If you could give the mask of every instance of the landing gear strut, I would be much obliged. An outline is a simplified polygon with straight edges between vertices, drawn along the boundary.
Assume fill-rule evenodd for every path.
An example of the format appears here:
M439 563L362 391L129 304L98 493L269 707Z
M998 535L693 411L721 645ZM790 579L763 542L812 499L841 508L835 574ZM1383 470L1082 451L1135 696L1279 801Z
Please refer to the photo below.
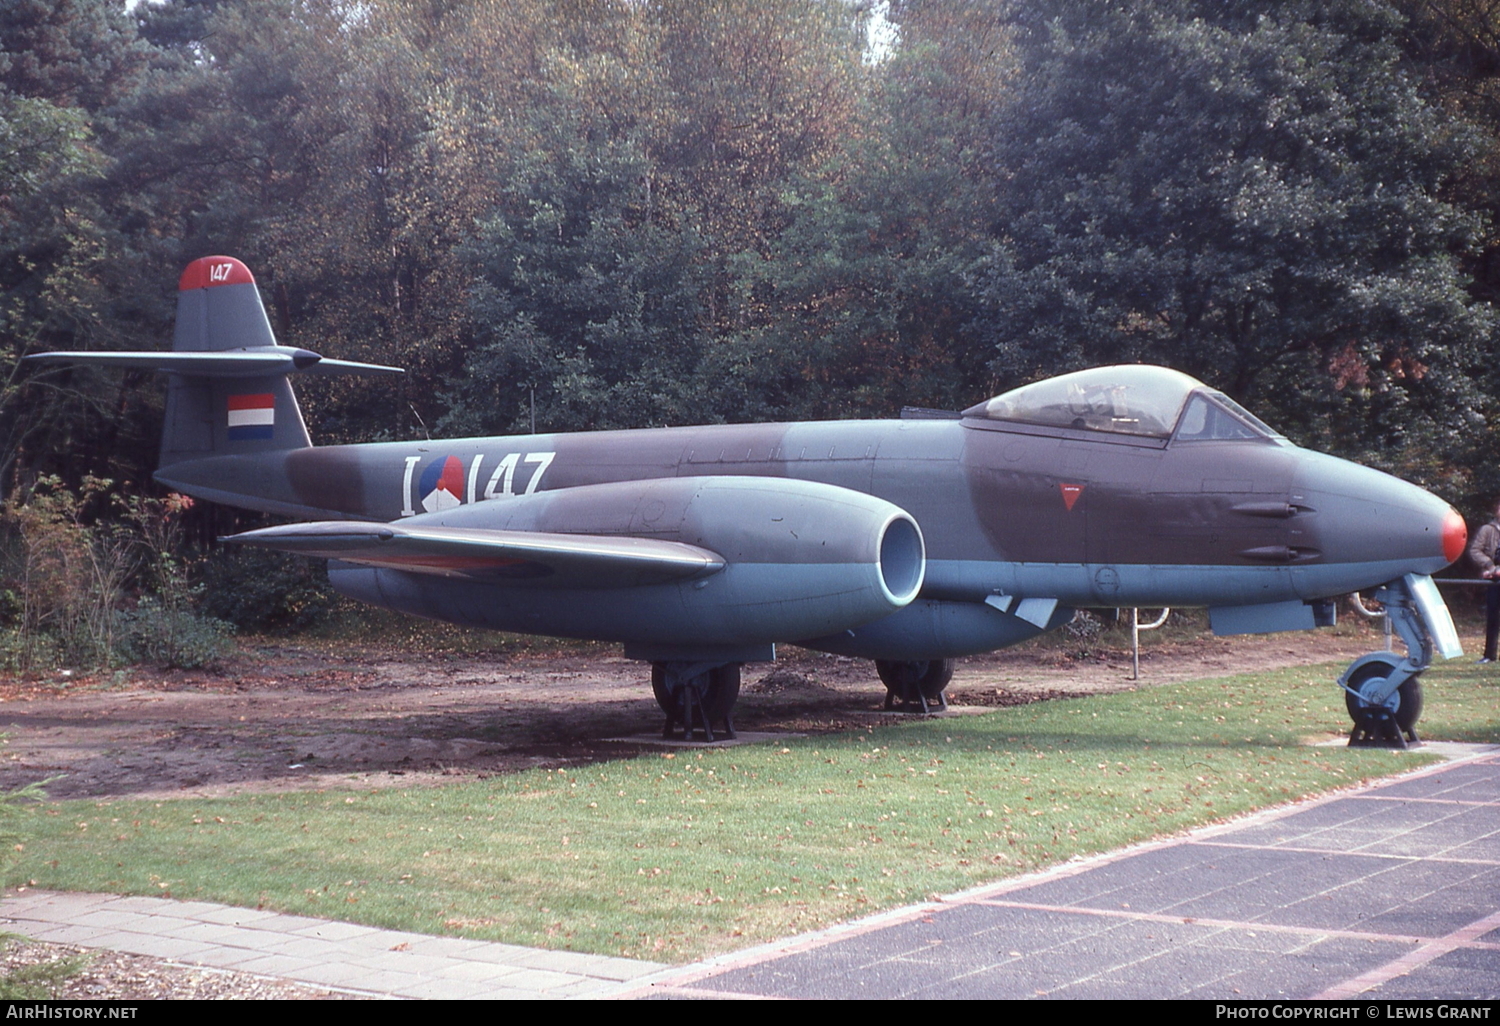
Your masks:
M1338 680L1345 693L1346 707L1354 722L1349 745L1405 748L1420 741L1414 729L1422 710L1423 701L1420 676L1432 663L1435 645L1434 630L1446 635L1452 632L1451 623L1430 579L1410 575L1382 586L1374 595L1385 609L1393 632L1400 636L1408 652L1404 658L1391 651L1371 653L1355 661ZM1449 655L1447 638L1439 646ZM1456 635L1451 642L1456 651Z
M720 724L722 737L732 739L736 736L732 716L741 684L741 663L723 664L669 661L652 663L652 689L658 704L667 717L663 732L663 739L675 739L680 725L683 740L690 739L696 730L709 744L716 740L714 724Z
M925 714L934 710L947 708L945 690L954 673L954 662L951 658L926 661L875 660L878 675L887 688L885 710L919 710Z

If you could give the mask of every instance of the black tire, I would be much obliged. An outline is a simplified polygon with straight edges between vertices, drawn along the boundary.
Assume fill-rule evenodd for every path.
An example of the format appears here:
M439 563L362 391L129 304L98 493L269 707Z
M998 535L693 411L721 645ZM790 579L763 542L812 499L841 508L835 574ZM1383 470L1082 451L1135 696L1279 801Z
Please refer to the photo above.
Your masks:
M1398 728L1405 732L1411 732L1420 718L1423 706L1423 696L1419 674L1403 682L1396 692L1397 706L1393 714ZM1386 679L1396 669L1387 659L1364 665L1349 678L1348 687L1357 693L1373 681ZM1358 725L1359 713L1367 705L1354 695L1345 690L1346 709Z
M722 721L729 715L737 701L741 684L741 664L732 664L709 671L709 684L704 697L704 708L710 722ZM662 711L670 717L677 713L677 705L665 682L665 672L661 664L653 663L651 676L653 693Z
M928 703L940 701L943 693L954 675L954 660L949 659L921 661L875 660L877 673L892 697L900 703L917 703L924 697Z

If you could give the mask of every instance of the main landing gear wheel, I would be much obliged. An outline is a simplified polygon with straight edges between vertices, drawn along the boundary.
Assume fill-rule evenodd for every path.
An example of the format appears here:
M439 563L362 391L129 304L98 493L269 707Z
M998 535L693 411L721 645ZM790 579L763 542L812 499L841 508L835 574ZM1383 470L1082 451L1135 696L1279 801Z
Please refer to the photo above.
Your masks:
M947 708L945 689L951 681L954 671L954 661L950 659L921 661L876 660L875 665L878 675L887 688L885 706L887 710L919 710L924 713Z
M714 724L721 724L723 736L731 739L736 736L732 716L741 686L741 664L736 663L714 668L683 681L675 691L668 684L666 663L652 663L652 689L657 702L667 718L663 733L663 739L673 739L680 724L683 740L688 739L698 730L707 742L715 742Z
M1422 713L1423 695L1419 676L1409 677L1380 706L1363 697L1373 695L1394 671L1396 666L1382 659L1365 665L1351 675L1345 692L1346 708L1355 724L1349 745L1379 745L1415 743L1419 741L1414 728Z

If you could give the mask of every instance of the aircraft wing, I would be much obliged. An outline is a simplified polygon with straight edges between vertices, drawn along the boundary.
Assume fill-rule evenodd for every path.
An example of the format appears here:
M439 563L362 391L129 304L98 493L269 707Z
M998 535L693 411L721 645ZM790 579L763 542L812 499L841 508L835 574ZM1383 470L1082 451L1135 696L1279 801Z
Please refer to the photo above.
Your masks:
M408 527L400 525L333 521L284 525L220 538L221 542L250 545L298 554L425 574L494 580L537 581L556 586L623 587L664 583L710 575L724 568L724 558L707 549L683 543L646 538L439 527Z

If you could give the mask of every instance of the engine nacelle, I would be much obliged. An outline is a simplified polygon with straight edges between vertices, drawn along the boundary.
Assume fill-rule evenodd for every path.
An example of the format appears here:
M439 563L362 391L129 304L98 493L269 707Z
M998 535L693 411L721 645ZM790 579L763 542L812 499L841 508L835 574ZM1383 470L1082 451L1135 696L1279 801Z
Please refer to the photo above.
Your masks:
M686 581L630 587L550 587L546 579L495 582L432 577L395 570L330 564L330 579L337 589L356 598L404 611L496 629L691 648L760 645L841 632L888 615L915 600L926 572L921 530L909 514L885 500L836 486L782 478L719 476L659 479L582 486L489 501L407 519L403 525L649 538L681 542L710 550L724 559L724 569Z

